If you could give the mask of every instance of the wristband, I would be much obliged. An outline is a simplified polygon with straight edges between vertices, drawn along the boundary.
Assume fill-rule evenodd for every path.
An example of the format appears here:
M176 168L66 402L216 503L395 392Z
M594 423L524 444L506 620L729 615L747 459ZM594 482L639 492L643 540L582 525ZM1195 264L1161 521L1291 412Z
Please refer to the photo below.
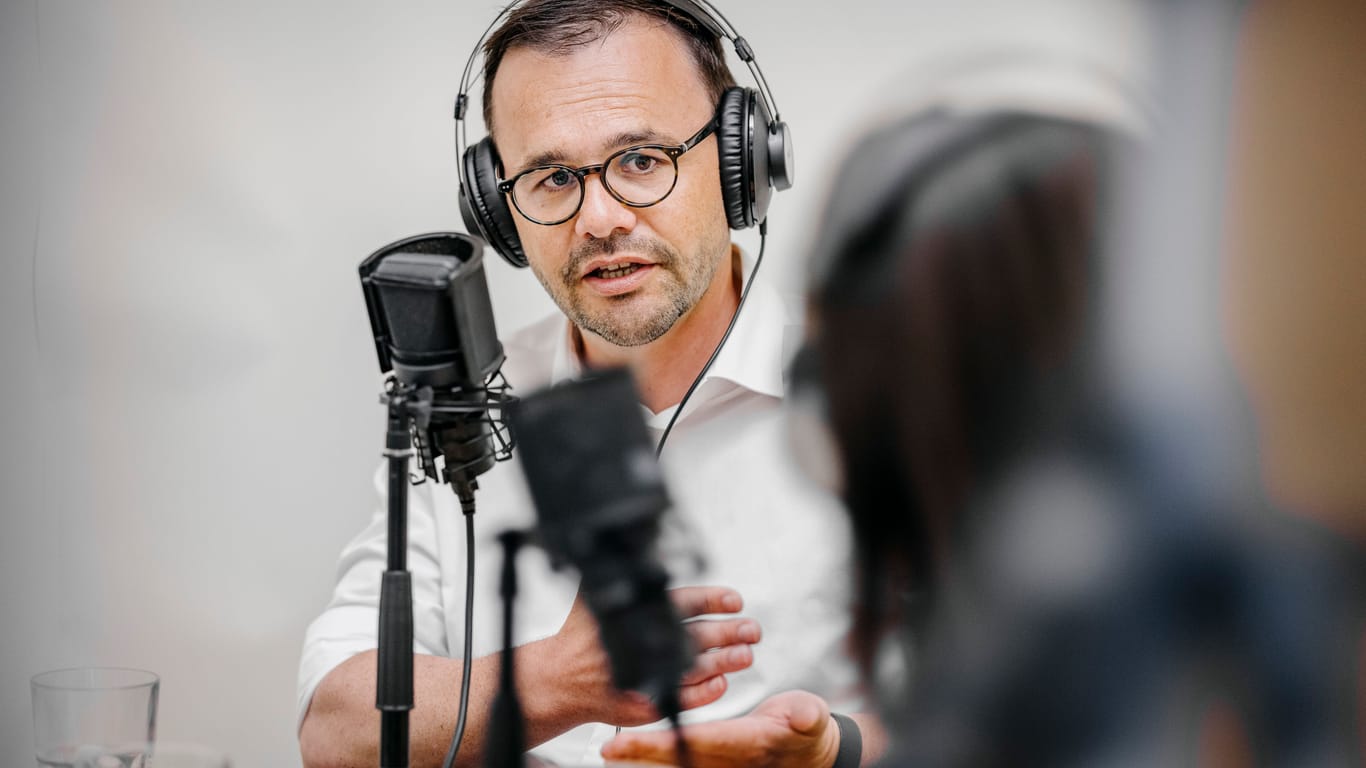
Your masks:
M845 715L831 712L831 715L838 727L840 740L836 758L831 768L857 768L861 765L862 745L861 732L856 722L851 718Z

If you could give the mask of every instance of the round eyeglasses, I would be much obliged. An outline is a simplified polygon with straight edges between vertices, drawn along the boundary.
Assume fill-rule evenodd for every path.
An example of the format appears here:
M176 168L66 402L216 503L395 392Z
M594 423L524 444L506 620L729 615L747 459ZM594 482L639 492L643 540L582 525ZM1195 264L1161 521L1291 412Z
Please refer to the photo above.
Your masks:
M522 171L510 179L497 182L499 191L510 196L513 204L523 216L534 223L551 226L560 224L574 217L583 204L586 176L598 173L604 188L613 198L630 207L641 208L652 206L664 200L674 189L678 176L677 159L716 131L717 121L715 115L712 120L689 139L678 145L651 144L632 146L613 153L603 163L575 168L559 164L540 165Z

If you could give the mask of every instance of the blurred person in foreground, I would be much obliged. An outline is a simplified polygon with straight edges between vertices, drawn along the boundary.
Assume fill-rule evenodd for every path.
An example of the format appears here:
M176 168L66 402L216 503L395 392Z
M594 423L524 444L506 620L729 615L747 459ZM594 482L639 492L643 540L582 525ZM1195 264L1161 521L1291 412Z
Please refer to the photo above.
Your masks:
M827 210L813 264L811 348L801 361L802 377L828 424L841 471L836 478L854 523L857 554L856 646L866 675L877 683L894 749L885 764L903 766L1226 764L1242 756L1262 765L1360 765L1353 733L1354 642L1361 630L1343 618L1358 589L1339 542L1311 525L1270 511L1245 474L1207 475L1224 457L1198 454L1232 436L1187 434L1188 455L1167 450L1191 427L1128 409L1113 393L1103 326L1104 242L1117 170L1141 168L1142 149L1110 127L1027 112L931 110L879 129L857 142Z

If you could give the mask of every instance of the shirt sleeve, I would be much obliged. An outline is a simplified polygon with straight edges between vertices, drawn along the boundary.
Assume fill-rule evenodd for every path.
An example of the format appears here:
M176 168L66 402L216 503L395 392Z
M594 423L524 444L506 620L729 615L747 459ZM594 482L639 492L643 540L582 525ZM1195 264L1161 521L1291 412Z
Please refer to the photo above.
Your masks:
M382 464L374 475L379 504L370 522L341 552L333 594L327 607L310 625L305 634L297 683L297 728L301 726L317 686L334 668L353 655L377 648L380 584L387 561L387 499L388 463ZM448 656L447 637L441 595L441 573L435 517L430 495L433 482L411 488L408 497L408 533L407 565L413 581L414 653Z

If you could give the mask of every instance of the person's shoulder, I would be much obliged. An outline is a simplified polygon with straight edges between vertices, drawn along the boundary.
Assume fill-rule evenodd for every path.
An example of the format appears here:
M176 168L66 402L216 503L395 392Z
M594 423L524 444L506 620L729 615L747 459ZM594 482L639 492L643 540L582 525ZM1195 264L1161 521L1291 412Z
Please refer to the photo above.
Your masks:
M529 391L549 384L555 359L560 347L566 343L566 318L558 312L554 312L506 335L502 340L506 359L503 370L506 378L513 387L522 391Z
M556 312L551 312L540 319L516 329L505 337L503 341L505 349L523 351L554 351L557 345L564 343L565 326L567 321L563 314Z

